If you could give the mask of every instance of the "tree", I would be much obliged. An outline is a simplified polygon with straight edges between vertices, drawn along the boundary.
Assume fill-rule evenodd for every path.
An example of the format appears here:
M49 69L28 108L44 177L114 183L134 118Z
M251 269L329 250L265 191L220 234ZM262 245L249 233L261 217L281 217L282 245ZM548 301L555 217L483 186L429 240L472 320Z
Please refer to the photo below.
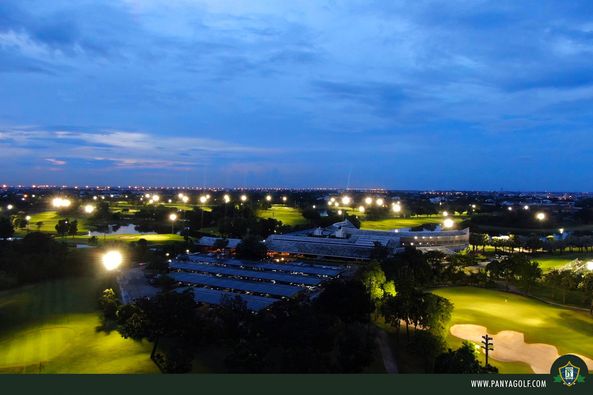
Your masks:
M117 311L120 305L119 300L113 289L109 288L104 290L101 295L99 299L99 306L102 311L105 318L109 320L115 320L117 316Z
M69 222L68 231L68 235L73 236L74 236L77 234L78 230L78 225L77 220L73 220Z
M191 338L195 313L195 304L191 290L180 293L174 291L172 292L162 293L151 299L140 299L131 304L124 305L118 310L117 315L119 325L118 330L124 338L132 338L137 340L146 339L154 343L150 358L155 357L159 342L163 336L183 338Z
M4 239L12 237L14 234L14 227L9 218L5 217L0 217L0 238Z
M55 229L58 234L59 235L63 237L67 234L70 228L69 225L69 220L67 219L62 219L58 221L59 222L55 225Z
M237 257L241 259L258 260L262 260L267 257L267 248L265 244L261 242L259 238L254 236L246 236L237 246L236 251Z
M462 374L471 374L480 373L481 371L474 346L471 342L464 341L461 347L454 351L450 349L445 353L438 356L435 361L435 373L445 373L449 374L453 373Z
M327 283L324 290L315 300L315 306L320 312L337 316L344 322L359 322L368 323L370 319L370 315L374 310L374 304L366 288L362 282L357 280L343 280L339 279Z
M391 296L395 296L395 286L393 281L387 281L386 277L379 263L375 262L372 262L365 267L361 272L361 280L365 285L372 300L376 303L381 301L386 293L390 294Z
M519 280L528 294L532 286L541 278L543 271L539 266L539 262L532 262L528 261L523 263L517 268L517 272Z

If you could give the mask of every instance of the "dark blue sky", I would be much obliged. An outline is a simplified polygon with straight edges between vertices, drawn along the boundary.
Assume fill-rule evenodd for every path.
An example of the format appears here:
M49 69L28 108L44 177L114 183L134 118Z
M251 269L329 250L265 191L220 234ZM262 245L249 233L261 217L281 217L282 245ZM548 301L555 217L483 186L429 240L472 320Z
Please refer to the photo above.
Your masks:
M593 2L587 1L331 1L180 1L176 0L50 1L1 0L0 9L0 183L136 184L217 186L360 187L418 189L593 190Z

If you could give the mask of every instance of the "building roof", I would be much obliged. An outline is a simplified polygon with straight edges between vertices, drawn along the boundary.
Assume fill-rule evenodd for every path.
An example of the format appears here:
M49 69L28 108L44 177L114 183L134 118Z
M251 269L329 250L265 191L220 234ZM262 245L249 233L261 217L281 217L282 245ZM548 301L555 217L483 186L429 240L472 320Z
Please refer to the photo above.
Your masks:
M222 238L211 237L207 236L202 236L204 237L199 238L196 242L197 245L207 247L214 247L217 240L221 240ZM226 248L235 249L237 246L241 241L241 239L227 238L229 239L225 239L228 241Z

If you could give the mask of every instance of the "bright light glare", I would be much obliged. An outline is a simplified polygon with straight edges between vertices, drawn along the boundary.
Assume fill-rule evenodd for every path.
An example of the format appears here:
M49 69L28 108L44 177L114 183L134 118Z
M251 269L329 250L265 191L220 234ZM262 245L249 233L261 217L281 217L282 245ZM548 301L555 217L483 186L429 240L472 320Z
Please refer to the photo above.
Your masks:
M346 196L342 197L341 201L343 205L349 205L351 201L351 198L349 196Z
M525 209L523 210L529 210L529 206L527 205L526 204L523 208Z
M189 197L184 195L181 199L183 203L188 203L189 199Z
M449 229L453 227L455 224L455 223L452 219L448 218L446 219L445 219L443 224L445 228Z
M588 261L590 262L587 262L586 266L588 270L593 271L593 261Z
M156 202L158 202L160 200L160 196L155 194L155 195L152 196L152 199Z
M384 203L384 199L380 198L379 198L376 200L376 204L379 206L383 206Z
M229 195L227 194L226 193L223 197L223 199L225 203L229 203L231 199Z
M26 221L30 221L31 220L31 216L27 215L25 218Z
M443 211L443 215L444 217L448 217L449 213L447 211Z
M366 197L365 200L365 204L370 205L373 203L373 198L371 197Z
M205 196L200 196L199 200L201 204L203 204L207 202L207 197Z
M402 209L401 204L399 203L397 203L393 205L393 211L396 213L400 213Z
M358 207L358 211L361 213L364 213L365 211L365 207L361 205L361 206Z
M116 269L121 265L123 261L123 257L121 253L118 251L109 251L103 255L102 262L106 270L111 271L115 270Z
M61 208L68 207L71 205L71 201L69 199L58 197L57 197L52 200L52 206L56 208Z
M546 214L542 212L540 212L536 214L536 219L540 221L544 221L546 218Z
M282 197L283 202L286 202L287 201L287 197L285 196Z
M241 195L240 198L241 201L243 202L247 201L247 196L245 195Z
M14 209L13 208L13 206L14 205L11 204L7 205L7 209L10 210Z
M266 199L266 201L270 202L272 200L272 196L271 195L267 195L265 199Z
M178 217L177 214L173 213L172 212L169 216L169 219L172 221L176 221Z
M85 213L90 214L95 210L95 207L93 205L89 204L88 204L86 205L85 205L84 209Z
M338 210L338 215L342 215L343 211L342 213L342 210Z

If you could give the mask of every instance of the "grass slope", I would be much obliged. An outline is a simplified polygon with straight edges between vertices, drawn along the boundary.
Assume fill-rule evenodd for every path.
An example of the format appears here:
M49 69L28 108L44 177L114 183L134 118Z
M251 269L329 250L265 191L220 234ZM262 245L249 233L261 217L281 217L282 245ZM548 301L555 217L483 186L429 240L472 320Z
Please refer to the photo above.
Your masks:
M283 224L291 226L300 225L307 223L306 219L302 216L301 212L297 209L292 207L287 207L283 205L272 205L271 209L262 210L258 210L257 215L261 218L272 218L281 221Z
M454 287L435 290L432 292L448 299L455 305L450 325L459 324L474 324L486 326L489 332L496 333L505 330L512 330L524 333L526 343L544 343L556 346L561 354L573 352L593 358L593 318L586 313L551 306L541 302L524 297L499 291L468 287ZM531 373L530 367L521 363L508 363L494 362L502 373ZM461 344L461 340L449 334L447 341L451 347L456 348Z
M100 285L98 279L84 278L53 281L20 288L0 293L0 372L7 373L151 373L159 371L149 358L151 344L124 339L116 332L107 333L96 330L100 324L96 310L96 298Z

